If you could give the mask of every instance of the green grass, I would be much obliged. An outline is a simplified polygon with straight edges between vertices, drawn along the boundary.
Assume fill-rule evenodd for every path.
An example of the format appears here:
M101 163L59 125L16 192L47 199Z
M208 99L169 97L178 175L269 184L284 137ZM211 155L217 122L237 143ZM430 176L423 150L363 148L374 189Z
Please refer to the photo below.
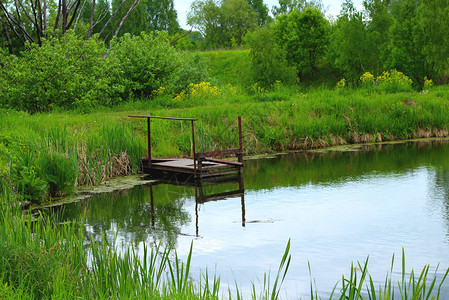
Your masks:
M248 74L246 71L249 67L250 62L249 55L250 50L218 50L214 51L206 51L198 52L198 54L207 59L210 70L210 74L213 84L222 85L230 84L236 86L241 86L247 84L248 78Z
M129 118L128 115L134 114L198 118L195 124L197 151L207 151L219 149L234 148L238 145L237 116L243 116L243 142L245 153L250 154L316 148L344 144L374 142L449 135L449 117L448 110L449 86L436 87L427 92L406 92L389 94L358 89L339 90L315 89L305 94L294 87L284 87L279 85L270 92L262 91L249 95L232 86L222 87L213 98L207 91L176 100L162 98L171 103L170 109L161 108L161 101L156 99L126 104L113 110L104 108L88 114L68 112L29 115L23 112L0 111L0 171L0 177L3 181L10 182L15 190L25 190L36 199L41 192L51 197L70 194L74 185L96 185L112 177L135 173L139 170L141 157L146 153L146 120ZM191 156L191 134L189 122L154 120L152 124L152 153L155 157L182 156ZM40 179L48 183L47 190L43 189Z

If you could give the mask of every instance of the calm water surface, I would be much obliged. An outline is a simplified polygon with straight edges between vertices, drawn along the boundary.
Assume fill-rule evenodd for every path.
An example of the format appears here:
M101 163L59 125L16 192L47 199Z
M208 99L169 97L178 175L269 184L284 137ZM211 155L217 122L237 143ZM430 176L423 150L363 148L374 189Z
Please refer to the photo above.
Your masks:
M117 233L117 241L126 245L133 244L141 252L143 244L153 247L155 243L175 240L177 253L185 260L193 240L192 278L197 278L207 270L221 275L222 292L237 282L243 292L248 293L252 282L258 287L262 285L264 272L276 273L279 263L290 238L292 262L281 294L282 298L307 298L310 288L309 262L319 295L327 296L343 274L348 274L352 262L363 261L369 256L368 270L375 281L383 282L391 264L392 255L395 254L396 262L393 275L399 277L402 247L405 251L407 268L420 272L425 264L430 264L432 272L439 263L442 273L449 264L449 141L427 141L427 142L366 146L350 151L332 151L298 153L245 161L243 181L244 193L238 193L242 187L239 181L199 188L160 183L156 182L124 191L99 195L65 206L66 218L74 218L86 212L86 232L98 239L103 233L111 240ZM204 196L235 191L235 194L216 201L207 200Z

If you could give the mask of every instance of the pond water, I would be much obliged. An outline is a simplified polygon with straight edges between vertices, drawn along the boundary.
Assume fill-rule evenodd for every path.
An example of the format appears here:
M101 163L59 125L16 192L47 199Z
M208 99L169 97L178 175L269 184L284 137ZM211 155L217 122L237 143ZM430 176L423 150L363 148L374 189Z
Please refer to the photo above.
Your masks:
M364 262L369 255L368 271L375 281L383 283L391 265L392 255L396 254L393 276L401 276L401 251L405 250L407 271L413 269L418 273L428 263L432 272L440 264L438 274L442 274L449 265L449 144L446 139L429 141L363 146L345 151L340 149L312 152L294 153L267 158L246 160L242 180L201 187L193 187L155 182L122 191L97 195L79 202L66 205L64 215L69 219L86 213L86 232L98 239L103 233L109 240L117 236L117 241L126 245L133 245L141 252L144 244L154 247L160 240L164 243L174 240L178 255L185 261L193 240L192 277L197 279L207 268L210 275L215 272L221 276L222 292L238 283L241 290L248 295L253 282L257 288L262 286L265 271L275 275L289 238L291 242L292 261L280 296L285 300L310 297L310 278L314 278L319 296L327 297L342 275L350 273L351 263ZM219 194L218 200L206 196ZM308 263L313 275L309 275Z

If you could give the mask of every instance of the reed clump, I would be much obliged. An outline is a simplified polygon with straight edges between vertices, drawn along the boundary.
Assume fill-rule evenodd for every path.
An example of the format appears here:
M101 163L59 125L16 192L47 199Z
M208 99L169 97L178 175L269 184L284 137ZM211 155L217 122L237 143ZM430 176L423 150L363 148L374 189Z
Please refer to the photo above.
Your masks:
M13 191L25 201L40 202L51 198L73 194L77 186L84 185L96 185L110 178L136 173L140 168L140 160L144 150L143 137L139 136L129 124L113 120L107 120L103 122L93 122L81 115L74 115L60 119L51 115L40 115L30 116L24 113L12 112L7 111L0 114L8 119L4 124L5 131L0 134L0 143L2 150L0 154L1 173L0 177L9 187ZM45 127L41 124L45 120Z

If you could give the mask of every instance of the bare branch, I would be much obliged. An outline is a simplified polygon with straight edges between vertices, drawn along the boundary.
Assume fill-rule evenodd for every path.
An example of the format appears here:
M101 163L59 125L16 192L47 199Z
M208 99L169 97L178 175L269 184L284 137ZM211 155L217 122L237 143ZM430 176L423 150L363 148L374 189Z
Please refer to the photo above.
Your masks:
M77 3L75 7L75 9L69 22L66 29L67 30L71 27L75 18L76 12L77 12L80 5L81 0L77 0L76 3ZM69 12L70 14L70 11Z
M117 36L123 24L129 15L137 6L140 2L140 0L135 0L128 11L122 19L118 26L114 35L115 36Z
M60 27L59 23L60 23L61 5L61 0L59 0L58 6L58 10L57 14L54 28L55 30L59 28Z
M43 28L45 32L47 29L47 0L43 0L43 11L44 13L43 20L44 23Z
M19 17L19 21L17 21L11 17L11 16L6 9L6 8L0 1L0 5L9 24L12 29L19 39L23 42L28 39L34 43L35 43L34 39L28 34L21 24L20 15L17 17ZM17 31L15 30L14 25L16 25L20 30L23 34L23 38L19 35Z
M68 10L67 4L67 0L62 0L62 8L61 6L62 12L62 23L61 25L62 29L62 33L65 33L67 28Z
M87 39L90 39L92 33L94 20L94 15L96 3L96 0L92 0L92 5L90 19L90 24L87 36Z
M118 11L121 7L126 1L127 0L122 0L122 2L120 4L113 13L101 30L100 29L99 36L101 36L103 32L107 27L112 20L115 16Z
M84 0L84 1L78 13L77 19L76 20L74 24L74 28L73 29L75 30L79 21L79 19L84 8L85 4L87 0Z
M187 33L171 42L170 44L171 46L175 44L176 44L177 41L187 36L192 32L193 28L191 28Z
M4 21L2 22L8 23L9 27L13 30L14 34L18 37L21 42L24 42L24 40L20 34L15 30L15 28L11 22L12 22L8 13L6 9L0 1L0 8L2 9L3 13L5 16L6 21L1 20Z

